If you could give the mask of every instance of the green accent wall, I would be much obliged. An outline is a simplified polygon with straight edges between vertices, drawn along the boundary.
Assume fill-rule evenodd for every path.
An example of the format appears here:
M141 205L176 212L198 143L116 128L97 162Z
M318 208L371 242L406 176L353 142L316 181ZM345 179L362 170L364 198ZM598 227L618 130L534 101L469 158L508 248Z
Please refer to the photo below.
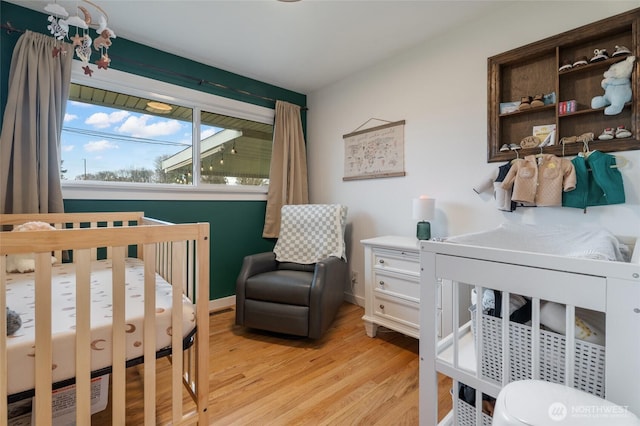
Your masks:
M210 223L211 241L211 265L210 298L215 299L235 295L235 283L244 255L272 250L275 241L262 238L266 201L194 201L106 200L65 200L65 212L129 211L144 211L147 216L174 222L192 222L205 221ZM275 86L202 64L118 37L114 41L109 53L112 68L205 92L269 108L275 108L275 102L240 93L246 91L262 97L282 100L301 106L306 106L306 95ZM2 24L9 22L16 29L33 31L47 34L47 14L0 1L0 13ZM7 100L9 72L13 50L21 33L15 32L8 34L4 28L0 33L0 112L3 116ZM208 84L199 84L200 80L214 82L235 90L229 90ZM306 111L302 110L303 129L306 133Z

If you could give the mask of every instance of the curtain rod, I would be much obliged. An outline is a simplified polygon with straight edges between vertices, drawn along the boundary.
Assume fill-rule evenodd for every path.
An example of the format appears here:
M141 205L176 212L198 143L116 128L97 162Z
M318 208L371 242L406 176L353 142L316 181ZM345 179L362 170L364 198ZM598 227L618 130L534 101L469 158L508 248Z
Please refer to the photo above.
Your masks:
M156 71L169 75L197 82L198 85L210 85L217 88L233 92L239 94L256 98L276 103L276 99L252 93L248 91L231 87L215 82L195 77L195 76L184 74L136 61L131 60L127 58L112 54L109 56L121 62L125 62ZM10 35L15 32L24 34L25 30L15 28L9 21L1 24L2 29L6 29L8 34ZM306 111L309 109L305 106L300 106L301 110Z

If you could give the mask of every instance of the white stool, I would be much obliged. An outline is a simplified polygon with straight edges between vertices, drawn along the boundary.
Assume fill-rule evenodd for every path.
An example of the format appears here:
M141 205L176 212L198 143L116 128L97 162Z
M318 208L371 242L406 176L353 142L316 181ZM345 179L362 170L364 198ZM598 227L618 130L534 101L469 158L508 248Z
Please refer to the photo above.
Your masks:
M618 426L626 425L640 426L640 420L635 415L624 408L611 402L577 389L554 383L537 380L523 380L509 383L501 390L496 401L493 418L493 426L531 425L536 426L546 425L561 426L571 425L580 426L597 425Z

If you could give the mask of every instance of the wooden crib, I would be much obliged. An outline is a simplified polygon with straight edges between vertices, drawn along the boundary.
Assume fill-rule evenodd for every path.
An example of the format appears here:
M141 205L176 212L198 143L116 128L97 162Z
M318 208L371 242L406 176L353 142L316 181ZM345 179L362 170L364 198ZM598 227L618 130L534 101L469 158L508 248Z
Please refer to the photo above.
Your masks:
M75 424L91 424L91 383L93 377L110 373L112 424L126 424L126 366L144 362L144 425L156 424L156 357L168 356L171 362L171 424L207 424L209 336L209 223L174 224L148 218L141 212L113 213L26 214L0 215L0 223L3 231L0 235L0 311L5 312L9 292L27 287L12 287L14 281L21 282L29 277L6 273L7 255L34 253L36 271L31 274L36 290L33 295L33 323L22 324L23 333L12 336L0 332L0 424L7 424L8 401L17 397L10 389L18 389L10 378L17 367L8 363L13 341L31 332L35 338L26 368L33 369L33 383L21 384L19 395L33 396L34 425L52 425L52 390L75 383ZM73 275L64 279L70 293L74 320L71 342L64 343L70 355L60 353L55 330L60 319L54 301L59 295L59 284L52 284L59 270L66 275L70 267ZM95 316L98 310L107 308L107 337L95 340ZM9 232L13 227L31 221L39 221L53 225L56 230ZM97 270L107 274L107 284L103 290L95 290ZM106 291L112 293L106 305L99 307L91 303ZM129 310L135 302L140 305L139 318L131 319ZM133 274L139 277L140 291L131 294ZM60 370L72 368L72 377L56 377ZM104 352L110 365L95 368ZM185 387L194 403L183 403L183 391ZM0 330L7 330L6 315L1 315ZM57 366L67 358L76 360L69 366ZM131 333L140 333L139 338L131 345ZM59 261L52 266L52 254ZM106 342L110 342L110 350L105 352Z
M438 241L421 241L420 404L420 425L437 425L437 372L453 378L453 408L440 424L469 425L490 425L493 419L483 411L480 403L471 406L459 398L458 385L463 384L475 390L475 401L481 402L483 395L496 398L501 388L511 381L530 378L559 382L603 397L640 415L640 252L635 238L618 238L631 248L630 262L596 260ZM470 291L476 289L477 306L485 288L499 290L502 296L502 312L509 312L510 294L526 296L532 304L530 325L514 324L506 314L499 318L486 316L478 306L469 313ZM575 334L576 309L605 314L606 330L603 345L585 343ZM450 306L454 333L439 340L436 335L439 285L451 285L454 303ZM562 319L566 332L562 335L550 332L541 325L541 303L554 302L565 305L566 314Z

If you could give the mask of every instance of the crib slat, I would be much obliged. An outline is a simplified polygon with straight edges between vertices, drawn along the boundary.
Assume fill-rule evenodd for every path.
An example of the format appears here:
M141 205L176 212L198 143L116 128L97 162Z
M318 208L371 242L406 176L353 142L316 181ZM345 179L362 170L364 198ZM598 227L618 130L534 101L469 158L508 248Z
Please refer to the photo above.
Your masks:
M195 258L194 249L195 245L193 240L187 241L187 255L189 259L188 263L189 267L187 271L188 280L187 283L187 289L186 294L193 302L195 294L196 287L194 281L194 277L195 271L193 267L195 262Z
M475 286L476 292L476 310L471 314L475 316L475 334L474 338L475 354L483 354L483 338L482 315L484 311L483 301L484 287L477 285ZM482 356L476 356L475 358L476 366L476 377L482 377Z
M156 314L155 273L155 268L156 248L155 244L145 244L143 248L144 256L144 316L143 331L144 349L143 349L145 368L144 369L144 422L146 426L153 426L155 422L156 409L155 405L156 401L155 395L156 391L156 379L155 372L156 368L155 351L156 342L155 335L156 322L155 318Z
M4 272L6 269L6 256L0 256L0 312L4 312L6 309L6 276ZM7 362L7 338L6 333L2 332L0 335L0 377L8 377ZM7 389L7 380L2 380L0 383L0 412L3 415L8 415L7 406L7 398L8 394ZM0 330L6 330L7 325L6 320L6 315L0 315ZM0 418L0 423L4 424L8 420L5 418Z
M93 247L89 250L91 250L91 259L96 260L97 258L97 247ZM90 228L96 228L98 227L97 222L91 222L90 224Z
M574 387L575 365L575 306L566 304L566 321L565 334L566 338L565 369L565 384L570 387Z
M540 299L534 297L532 300L532 328L531 357L531 379L540 379L540 344L541 340L540 325Z
M81 425L86 424L90 424L91 412L91 357L90 306L91 302L90 275L90 249L75 250L74 256L77 258L76 263L76 355L76 424Z
M182 324L183 310L182 297L186 271L184 254L187 245L183 242L177 242L172 244L171 250L170 267L172 271L171 281L172 287L172 334L171 338L172 342L172 404L173 424L179 424L182 417L182 371L183 366L182 335Z
M455 369L459 369L459 341L460 337L459 328L459 318L458 305L457 303L453 303L451 308L452 312L452 318L453 328L452 326L453 334L453 365ZM459 300L459 289L460 283L455 280L452 284L452 300Z
M199 228L200 234L197 239L195 250L190 253L193 262L198 257L197 267L197 271L194 283L194 287L197 294L197 329L196 348L197 354L196 359L200 361L196 363L197 391L198 423L202 425L209 424L208 419L209 377L209 310L208 306L209 300L209 290L210 268L210 245L209 236L210 238L209 223L202 224Z
M56 257L58 263L61 263L63 259L62 254L63 253L62 250L56 250L58 251L54 251L53 256ZM64 224L60 223L57 223L53 225L56 229L63 229Z
M35 415L34 424L48 426L52 425L52 400L51 396L52 388L52 346L51 317L52 313L51 306L52 299L51 292L51 253L37 253L35 257L35 287L36 291L35 304L35 332L37 344L35 348Z
M502 350L502 387L509 383L510 373L510 359L509 336L509 331L510 293L507 291L503 291L502 296L501 312L502 316L501 320L502 324L501 330L502 334L501 338Z
M125 307L126 300L125 291L125 258L126 246L120 246L112 248L112 308L113 320L112 337L113 341L112 350L113 365L112 370L112 424L117 425L125 424L126 408L126 375L125 364L126 360Z

